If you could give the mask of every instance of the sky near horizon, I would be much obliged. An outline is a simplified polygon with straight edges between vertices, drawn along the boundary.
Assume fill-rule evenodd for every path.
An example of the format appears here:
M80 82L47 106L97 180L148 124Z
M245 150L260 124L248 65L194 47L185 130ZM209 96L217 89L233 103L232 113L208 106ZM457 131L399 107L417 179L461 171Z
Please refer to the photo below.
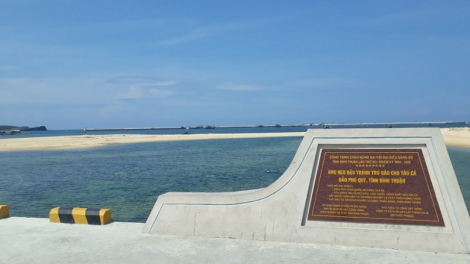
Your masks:
M407 1L403 0L377 1L269 1L265 0L251 1L200 0L196 1L126 1L0 0L0 125L37 126L44 125L51 129L190 126L203 125L233 125L370 122L455 121L470 121L470 1Z

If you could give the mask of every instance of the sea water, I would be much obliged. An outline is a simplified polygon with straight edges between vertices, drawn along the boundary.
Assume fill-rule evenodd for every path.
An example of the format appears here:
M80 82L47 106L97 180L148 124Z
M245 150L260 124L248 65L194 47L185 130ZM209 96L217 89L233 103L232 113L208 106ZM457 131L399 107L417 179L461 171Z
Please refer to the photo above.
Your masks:
M452 128L470 128L470 123L466 122L456 122L426 123L420 122L422 123L380 123L332 124L327 125L321 124L299 125L245 127L217 127L214 129L163 129L128 129L124 128L120 129L100 130L73 129L65 130L30 131L11 135L0 135L0 140L4 138L17 138L38 137L61 136L92 135L129 134L137 134L156 135L169 134L173 135L178 134L191 134L222 133L269 133L292 132L304 132L310 129L323 129L325 126L330 129L341 128L410 128L429 127Z
M85 149L0 152L0 204L9 204L11 216L47 218L51 207L62 207L108 208L112 210L112 218L117 221L145 222L158 196L167 192L221 192L246 190L266 187L280 177L289 165L302 139L301 137L278 138L230 139L123 144ZM468 208L470 204L470 148L448 147L449 154Z

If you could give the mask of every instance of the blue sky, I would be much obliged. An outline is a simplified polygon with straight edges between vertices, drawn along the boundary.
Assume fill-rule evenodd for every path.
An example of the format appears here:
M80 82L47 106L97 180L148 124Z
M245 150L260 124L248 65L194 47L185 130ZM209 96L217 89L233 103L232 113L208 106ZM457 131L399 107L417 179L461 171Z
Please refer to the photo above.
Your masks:
M0 124L35 126L45 125L50 129L121 127L162 127L167 126L285 124L359 122L442 121L470 121L470 1L404 1L399 0L387 1L226 1L222 0L174 1L128 1L0 0Z

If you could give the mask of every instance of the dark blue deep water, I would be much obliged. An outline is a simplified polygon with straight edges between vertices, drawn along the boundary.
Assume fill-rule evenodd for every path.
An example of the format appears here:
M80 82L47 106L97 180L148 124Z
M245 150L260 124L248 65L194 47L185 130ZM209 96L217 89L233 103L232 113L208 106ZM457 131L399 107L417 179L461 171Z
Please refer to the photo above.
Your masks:
M289 165L301 141L301 137L281 138L234 139L127 144L77 150L54 150L10 152L0 152L0 204L9 204L11 216L34 217L47 218L51 207L67 207L111 208L114 221L144 222L159 194L172 191L193 192L220 192L245 190L265 187L275 181ZM449 148L449 153L468 207L470 203L470 148Z

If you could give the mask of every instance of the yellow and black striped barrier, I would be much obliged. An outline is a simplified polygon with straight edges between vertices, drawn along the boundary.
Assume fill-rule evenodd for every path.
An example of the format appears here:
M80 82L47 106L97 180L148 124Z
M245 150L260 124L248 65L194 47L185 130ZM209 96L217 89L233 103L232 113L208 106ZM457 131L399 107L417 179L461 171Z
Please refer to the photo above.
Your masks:
M111 209L99 209L77 208L65 208L57 207L50 210L50 222L65 223L85 224L98 225L104 225L112 221L111 216Z
M9 206L7 205L0 205L0 219L7 218L9 217Z

